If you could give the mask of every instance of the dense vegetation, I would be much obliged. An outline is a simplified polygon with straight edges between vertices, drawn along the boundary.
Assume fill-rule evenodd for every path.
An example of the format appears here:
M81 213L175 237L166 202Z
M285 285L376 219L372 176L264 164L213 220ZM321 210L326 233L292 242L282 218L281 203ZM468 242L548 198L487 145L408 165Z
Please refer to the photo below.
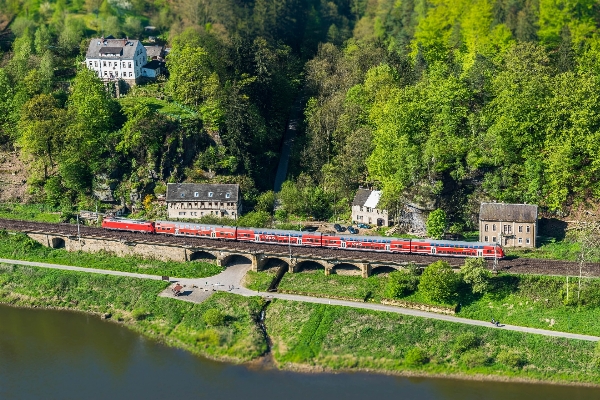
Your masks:
M5 231L0 231L0 258L24 260L99 269L112 270L136 273L183 278L201 278L215 275L221 272L222 268L214 264L200 261L186 262L164 261L131 256L125 257L119 257L106 252L94 253L89 253L81 251L71 252L61 249L55 249L44 246L23 234L10 235Z
M257 204L259 193L271 188L287 116L296 99L304 98L304 134L296 140L290 179L281 191L281 220L292 214L324 219L345 214L355 189L362 183L380 187L390 210L406 201L444 209L457 232L471 227L480 200L538 203L551 210L563 210L599 194L600 67L599 4L592 0L374 0L258 0L241 4L233 1L78 1L36 2L28 0L1 0L0 29L10 22L11 33L0 34L3 56L0 65L0 136L5 146L16 146L30 166L30 183L34 195L56 207L91 206L94 188L117 187L116 195L133 202L164 192L166 182L187 181L240 182L249 205ZM136 88L124 99L115 102L92 73L76 67L91 35L110 35L146 38L145 24L152 24L173 48L167 62L170 76L155 84Z
M254 320L262 306L259 298L245 298L227 293L217 293L200 305L157 296L169 283L158 281L66 271L41 269L0 264L0 302L23 307L50 307L76 310L100 314L109 314L111 319L125 323L129 327L145 335L201 355L236 361L246 361L261 355L266 349L266 343ZM225 317L220 325L207 324L203 316L217 308Z

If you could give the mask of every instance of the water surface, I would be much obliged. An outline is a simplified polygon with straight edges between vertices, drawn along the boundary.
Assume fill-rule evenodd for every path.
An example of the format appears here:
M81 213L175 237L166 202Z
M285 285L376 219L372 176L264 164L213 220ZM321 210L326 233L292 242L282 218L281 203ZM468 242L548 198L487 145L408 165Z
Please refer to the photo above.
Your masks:
M179 399L244 399L308 399L313 400L352 399L469 400L473 399L500 400L531 400L536 399L557 400L600 399L600 389L591 388L492 382L480 382L443 379L417 379L360 373L328 374L306 374L268 370L261 370L210 361L144 338L121 326L84 314L52 310L18 309L0 305L0 399L165 399L175 396Z

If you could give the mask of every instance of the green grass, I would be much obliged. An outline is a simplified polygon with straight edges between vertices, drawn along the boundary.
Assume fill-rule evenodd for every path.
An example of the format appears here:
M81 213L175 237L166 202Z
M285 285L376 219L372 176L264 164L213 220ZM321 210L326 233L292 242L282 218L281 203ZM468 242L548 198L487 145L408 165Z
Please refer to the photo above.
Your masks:
M263 272L248 271L245 277L243 282L244 286L252 290L266 292L270 286L273 280L276 276L276 272L274 269L273 271Z
M333 306L275 300L268 310L266 324L272 340L274 357L283 367L298 364L334 369L362 369L392 371L413 371L422 373L488 375L574 382L599 382L600 370L594 364L594 343L477 327L387 313ZM406 355L416 347L426 354L424 366L405 361ZM510 358L505 355L516 355L517 360L524 361L524 366L510 365ZM468 342L471 348L465 349L464 343L467 336L475 339Z
M171 102L165 100L161 100L150 96L126 96L119 99L120 104L125 108L133 107L137 103L144 102L154 111L177 118L187 118L193 116L188 109Z
M0 231L0 258L16 259L99 269L103 269L153 275L163 275L182 278L201 278L215 275L221 272L222 268L214 264L199 261L187 262L163 261L130 256L124 257L118 257L107 252L89 253L80 251L76 252L69 252L63 249L53 249L42 245L23 234L9 234L4 231Z
M557 241L546 239L541 242L539 248L531 249L504 248L505 254L508 256L526 258L548 259L561 260L576 261L580 251L580 244L577 242L564 239L561 241ZM597 257L589 260L591 262L600 262L600 258Z
M262 308L261 298L247 298L223 292L216 293L203 303L197 304L156 296L167 286L167 282L66 271L50 270L39 268L5 265L0 264L0 302L17 306L63 308L95 313L111 313L111 319L120 321L130 328L147 336L201 355L237 361L247 361L263 354L266 349L265 341L254 320ZM206 310L216 308L227 316L224 326L212 327L207 326L202 316Z
M0 203L0 218L5 219L25 220L32 221L56 223L60 222L61 214L58 212L43 204L32 204L10 203Z

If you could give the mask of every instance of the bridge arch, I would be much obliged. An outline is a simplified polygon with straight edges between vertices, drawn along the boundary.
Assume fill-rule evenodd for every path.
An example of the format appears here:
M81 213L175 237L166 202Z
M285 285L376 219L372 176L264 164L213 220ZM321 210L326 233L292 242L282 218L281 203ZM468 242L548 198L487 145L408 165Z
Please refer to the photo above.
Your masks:
M51 240L51 247L56 249L65 248L65 241L63 238L57 237L53 237Z
M390 265L380 265L376 266L372 266L371 270L371 274L374 275L381 275L390 273L396 271L402 270L403 268L402 266Z
M344 275L361 276L362 274L362 268L354 264L350 263L340 263L335 265L332 269L332 273L339 275Z
M221 265L224 267L229 267L234 265L245 264L252 264L252 259L248 256L241 254L231 254L224 257L221 261Z
M209 252L201 250L197 251L194 251L189 254L188 259L190 261L201 261L214 262L217 258L215 255Z
M296 267L296 271L299 272L313 272L321 270L325 270L328 269L329 265L323 262L316 260L302 260L304 261L299 261Z
M261 268L259 269L262 270L267 270L275 268L279 268L282 264L284 264L289 267L290 263L290 260L285 258L286 257L271 257L271 256L263 259L263 263Z

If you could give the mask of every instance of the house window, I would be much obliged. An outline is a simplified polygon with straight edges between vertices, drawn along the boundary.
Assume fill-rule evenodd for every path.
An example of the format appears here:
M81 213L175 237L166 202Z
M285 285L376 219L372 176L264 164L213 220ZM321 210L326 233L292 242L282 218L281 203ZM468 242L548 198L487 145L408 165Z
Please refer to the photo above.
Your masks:
M186 194L182 193L180 195L182 198L186 196L184 195Z
M495 243L496 241L496 237L492 237L492 242Z
M229 198L231 197L231 193L226 193L226 196L224 197Z
M91 60L89 63L90 68L91 67L93 66L93 62Z
M181 216L187 214L184 212L179 212L180 217Z
M488 232L488 228L489 228L488 224L485 224L484 231L487 232Z
M496 230L496 226L494 223L492 226L492 231L495 232Z
M484 242L488 242L488 236L485 236L484 238Z
M523 240L522 242L522 238L518 238L518 243L521 244L522 244Z
M96 60L94 63L95 67L99 66L98 65L98 63Z
M103 61L103 66L106 66L106 61Z
M504 233L506 234L510 234L512 231L512 226L510 225L504 225Z
M199 192L194 192L194 197L199 197Z
M530 239L528 238L526 238L526 244L530 244Z
M519 225L518 230L519 233L522 233L523 229L522 231L522 225Z
M131 68L132 66L130 61L128 64L128 68Z
M529 233L530 233L530 226L527 226L526 228L526 232Z
M131 71L130 73L129 71L129 77L132 77L133 76Z
M213 192L209 192L208 195L208 197L213 197Z
M107 71L104 71L104 76L107 76Z

